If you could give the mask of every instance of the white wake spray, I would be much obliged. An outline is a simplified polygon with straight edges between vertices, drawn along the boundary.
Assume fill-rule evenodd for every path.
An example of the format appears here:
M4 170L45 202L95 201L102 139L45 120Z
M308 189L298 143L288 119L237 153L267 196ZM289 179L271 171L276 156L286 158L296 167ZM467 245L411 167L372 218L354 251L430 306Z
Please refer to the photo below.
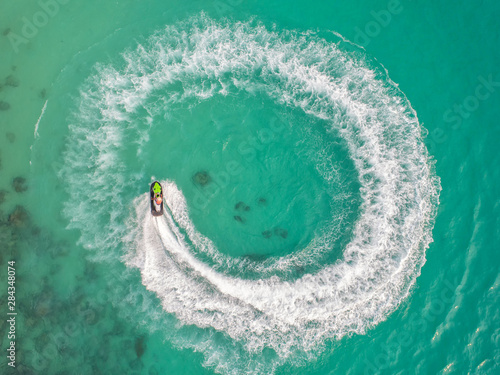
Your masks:
M339 339L351 333L361 334L385 319L408 295L425 261L425 251L432 239L431 233L440 187L424 144L418 119L407 99L380 68L373 70L363 58L314 36L272 32L254 22L220 24L201 16L155 33L145 44L123 55L128 65L120 72L109 66L99 68L99 72L82 92L80 107L75 116L77 124L71 126L73 147L66 154L65 177L77 187L75 192L86 204L67 202L67 213L75 227L82 231L82 241L87 247L97 249L100 259L124 243L128 249L127 264L140 269L144 286L160 298L165 312L174 315L181 324L213 329L240 343L250 358L270 347L276 354L274 366L296 356L311 356L329 339ZM206 254L221 264L239 261L220 253L211 241L198 232L189 218L188 205L174 182L164 181L166 203L171 211L157 220L148 213L148 197L139 195L134 202L135 211L126 227L101 207L109 183L124 191L136 182L124 178L126 169L119 152L128 146L121 141L123 132L130 126L129 115L140 109L153 116L161 114L170 103L182 102L190 98L223 95L233 89L247 91L260 90L282 105L300 108L310 116L326 120L345 140L358 173L363 203L351 242L345 247L341 261L291 281L267 275L258 280L243 279L220 272L199 260L193 253L193 248ZM223 350L207 335L202 339L175 339L176 344L194 347L205 352L208 365L214 365L221 372L239 372L218 351ZM286 267L293 263L293 255L263 266L262 272L273 267ZM160 103L146 100L160 90L172 93ZM107 218L104 228L94 220L95 215ZM141 140L148 137L146 127L137 131ZM261 367L247 363L248 371L263 371ZM82 174L90 181L88 186L80 187ZM173 89L178 82L182 82L182 90ZM328 243L327 237L317 243Z

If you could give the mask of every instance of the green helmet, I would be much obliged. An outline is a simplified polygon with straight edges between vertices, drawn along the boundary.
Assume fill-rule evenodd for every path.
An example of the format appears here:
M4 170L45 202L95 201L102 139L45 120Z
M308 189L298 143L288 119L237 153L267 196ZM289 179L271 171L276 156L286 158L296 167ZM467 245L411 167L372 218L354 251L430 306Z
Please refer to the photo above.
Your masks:
M159 195L160 194L162 189L161 190L161 186L157 181L153 186L153 192L157 195Z

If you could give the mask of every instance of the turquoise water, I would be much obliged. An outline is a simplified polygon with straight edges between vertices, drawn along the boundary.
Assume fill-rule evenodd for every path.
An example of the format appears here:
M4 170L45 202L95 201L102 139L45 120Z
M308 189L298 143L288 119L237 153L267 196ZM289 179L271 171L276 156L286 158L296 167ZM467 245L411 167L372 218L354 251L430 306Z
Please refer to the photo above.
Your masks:
M420 5L410 2L303 2L222 0L211 2L122 1L115 4L71 1L3 4L0 16L0 62L1 252L2 350L8 350L7 261L16 261L16 371L4 355L0 363L1 373L162 374L292 374L453 373L496 374L500 367L498 224L498 127L500 82L497 21L500 9L494 2ZM165 215L156 219L149 214L148 187L157 178L165 188Z

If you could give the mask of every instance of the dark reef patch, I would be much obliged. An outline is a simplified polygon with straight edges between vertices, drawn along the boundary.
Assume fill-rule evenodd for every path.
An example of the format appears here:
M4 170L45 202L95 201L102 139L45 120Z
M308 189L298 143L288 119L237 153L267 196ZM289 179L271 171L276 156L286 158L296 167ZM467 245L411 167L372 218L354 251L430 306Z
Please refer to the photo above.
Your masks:
M193 179L194 183L200 186L205 186L211 182L213 180L212 179L208 172L204 171L199 171L193 175Z
M265 198L261 197L260 197L257 202L258 205L261 206L267 206L267 200Z
M236 215L235 217L234 215L234 220L235 220L241 223L245 223L246 221L246 219L240 216Z
M144 353L146 349L144 336L139 336L141 337L136 338L135 342L135 346L134 346L137 357L138 358L140 359Z
M5 84L6 86L17 87L20 85L20 82L18 78L12 75L9 75L9 76L5 78Z
M9 216L8 220L11 225L15 227L25 227L29 219L29 214L27 210L23 207L19 205L17 205L14 210Z
M272 234L273 233L269 230L266 230L262 232L262 236L267 239L271 238Z
M245 203L241 201L237 203L236 204L234 208L236 209L234 210L241 211L250 211L250 207L245 204Z
M10 109L11 107L9 103L4 101L0 101L0 111L6 111Z
M278 227L277 226L274 230L274 234L283 238L284 239L286 239L288 235L288 231L282 228Z
M22 177L18 176L19 177L14 178L12 185L15 191L19 193L24 192L29 188L26 185L26 179Z

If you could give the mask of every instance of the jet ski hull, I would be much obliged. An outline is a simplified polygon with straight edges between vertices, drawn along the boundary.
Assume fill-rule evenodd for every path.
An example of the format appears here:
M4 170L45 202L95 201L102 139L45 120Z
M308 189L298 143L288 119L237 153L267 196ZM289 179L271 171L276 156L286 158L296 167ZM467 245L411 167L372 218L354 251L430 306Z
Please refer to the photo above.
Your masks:
M163 190L160 183L156 181L151 184L150 189L150 196L151 214L154 216L162 216L163 214ZM159 193L161 198L162 198L162 202L160 205L156 204L155 196Z

